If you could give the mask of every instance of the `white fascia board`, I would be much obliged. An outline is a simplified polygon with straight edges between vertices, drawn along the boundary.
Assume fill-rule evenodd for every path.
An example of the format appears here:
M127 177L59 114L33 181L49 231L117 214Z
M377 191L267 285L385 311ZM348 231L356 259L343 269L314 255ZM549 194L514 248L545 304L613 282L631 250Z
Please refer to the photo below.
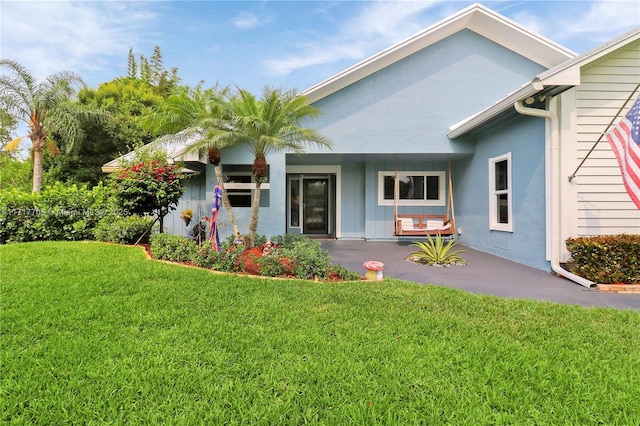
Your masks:
M485 7L480 7L477 13L471 15L467 28L524 57L548 69L575 57L577 53L545 37L531 31L519 24Z
M505 97L493 105L462 121L451 126L447 135L451 140L464 134L489 121L504 112L512 108L515 102L534 95L544 88L541 82L537 80L533 80Z

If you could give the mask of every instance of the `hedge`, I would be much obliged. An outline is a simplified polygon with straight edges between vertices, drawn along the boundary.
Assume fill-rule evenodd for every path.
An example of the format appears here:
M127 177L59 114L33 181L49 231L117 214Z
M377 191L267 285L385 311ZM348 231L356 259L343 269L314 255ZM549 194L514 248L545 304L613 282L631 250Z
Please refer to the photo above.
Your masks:
M101 185L89 189L85 186L66 186L60 182L43 189L41 193L26 192L15 189L0 191L0 244L15 242L22 242L52 240L85 240L94 238L94 228L103 217L121 215L113 206L110 201L108 188Z
M607 284L616 283L640 283L640 235L618 234L620 235L610 235L570 238L566 240L566 246L571 255L572 259L568 262L571 272L597 283Z

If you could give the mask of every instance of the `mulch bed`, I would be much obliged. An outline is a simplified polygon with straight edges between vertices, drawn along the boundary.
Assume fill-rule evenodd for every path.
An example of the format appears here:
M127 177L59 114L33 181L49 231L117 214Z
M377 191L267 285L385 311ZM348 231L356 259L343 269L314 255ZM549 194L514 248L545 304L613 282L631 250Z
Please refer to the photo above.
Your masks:
M263 255L261 248L257 247L252 248L244 251L240 257L239 262L242 266L242 270L241 274L245 274L255 276L261 276L259 272L260 267L258 261ZM296 279L296 278L292 273L291 261L287 259L282 259L286 273L277 277L264 277L267 278L273 278ZM330 271L328 279L321 280L324 282L344 282L349 281L339 277L335 272ZM146 253L149 258L155 259L152 252L150 243L138 244L138 246L143 247ZM199 267L191 262L181 262L183 265L194 267Z

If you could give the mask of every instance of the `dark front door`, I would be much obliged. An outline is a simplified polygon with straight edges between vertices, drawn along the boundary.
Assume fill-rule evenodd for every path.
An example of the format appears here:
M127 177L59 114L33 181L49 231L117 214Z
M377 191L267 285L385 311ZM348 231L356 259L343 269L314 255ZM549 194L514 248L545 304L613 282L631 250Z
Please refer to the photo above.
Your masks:
M303 234L329 234L329 178L305 178L302 180L303 186Z

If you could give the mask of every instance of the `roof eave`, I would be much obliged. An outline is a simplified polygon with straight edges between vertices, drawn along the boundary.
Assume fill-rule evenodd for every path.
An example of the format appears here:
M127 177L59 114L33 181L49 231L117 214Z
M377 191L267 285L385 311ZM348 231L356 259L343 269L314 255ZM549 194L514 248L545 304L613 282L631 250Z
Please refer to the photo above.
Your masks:
M545 88L539 80L533 80L516 91L508 95L493 105L462 121L451 126L447 135L450 139L454 139L471 131L494 118L513 107L515 102L527 98L536 94Z

